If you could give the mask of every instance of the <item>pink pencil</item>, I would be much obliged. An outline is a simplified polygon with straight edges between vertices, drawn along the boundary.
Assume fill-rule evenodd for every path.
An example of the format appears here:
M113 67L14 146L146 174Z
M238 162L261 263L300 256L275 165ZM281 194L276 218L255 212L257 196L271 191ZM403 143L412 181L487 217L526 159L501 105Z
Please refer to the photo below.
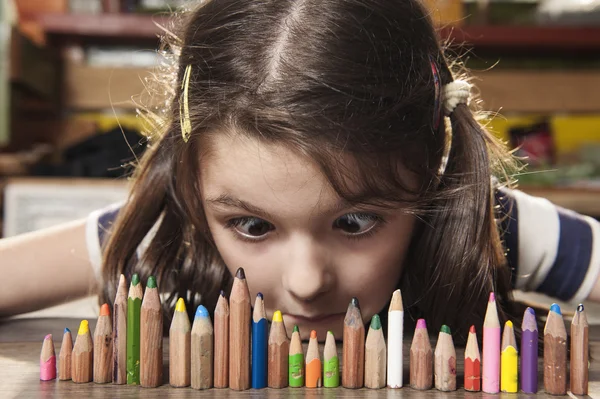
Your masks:
M40 356L40 380L45 381L54 380L56 377L56 359L52 334L49 334L45 336Z
M490 294L483 327L483 350L482 391L488 393L499 393L500 362L501 330L494 293L492 291Z

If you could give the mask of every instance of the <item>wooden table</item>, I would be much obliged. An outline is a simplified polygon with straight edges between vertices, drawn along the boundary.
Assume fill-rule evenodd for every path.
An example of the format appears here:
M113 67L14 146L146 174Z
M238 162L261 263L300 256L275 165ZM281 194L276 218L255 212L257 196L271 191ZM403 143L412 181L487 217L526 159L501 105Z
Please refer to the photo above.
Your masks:
M491 394L466 392L462 388L452 393L443 393L434 389L427 391L417 391L410 388L373 390L366 389L354 390L340 388L332 389L322 388L314 389L296 388L251 390L239 392L228 389L214 389L199 391L189 388L173 388L168 385L168 369L164 371L164 385L158 388L150 389L133 386L88 383L84 384L76 384L71 381L39 381L39 356L43 339L46 334L53 333L57 358L60 347L64 326L69 328L76 335L80 319L17 319L0 321L0 398L61 398L66 397L89 398L179 398L206 397L229 398L240 397L263 398L285 398L314 397L335 398L339 397L352 398L362 397L371 398L454 398L469 399L484 398L488 399L499 398L557 398L540 391L539 395L515 394ZM597 358L600 348L600 326L592 326L590 330L592 356L596 356L591 365L590 374L590 396L600 398L600 362ZM462 350L457 348L458 386L462 386L462 373L463 369ZM405 373L404 382L408 383L408 347L410 340L405 338ZM165 340L165 367L168 360L168 340ZM94 328L95 321L90 320L90 329ZM541 390L543 379L541 373L539 378Z

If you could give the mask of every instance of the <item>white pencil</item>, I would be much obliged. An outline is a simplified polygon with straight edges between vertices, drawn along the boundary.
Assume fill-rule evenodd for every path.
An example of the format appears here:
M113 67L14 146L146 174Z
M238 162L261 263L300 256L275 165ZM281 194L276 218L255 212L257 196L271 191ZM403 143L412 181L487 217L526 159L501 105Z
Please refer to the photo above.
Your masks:
M387 385L391 388L401 388L403 384L403 323L404 315L401 291L398 289L393 293L388 312L388 334L387 375Z

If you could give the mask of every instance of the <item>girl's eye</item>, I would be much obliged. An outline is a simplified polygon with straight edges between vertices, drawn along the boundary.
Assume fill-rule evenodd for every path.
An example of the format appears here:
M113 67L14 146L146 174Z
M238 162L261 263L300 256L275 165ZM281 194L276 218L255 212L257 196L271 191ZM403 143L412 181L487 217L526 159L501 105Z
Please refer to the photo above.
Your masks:
M364 213L346 214L336 220L333 225L334 229L339 229L344 232L345 238L356 240L366 238L373 234L385 223L384 219L377 215ZM227 221L225 227L233 230L237 233L236 236L242 240L248 242L259 242L266 238L269 232L276 229L272 224L262 219L254 217L239 217Z

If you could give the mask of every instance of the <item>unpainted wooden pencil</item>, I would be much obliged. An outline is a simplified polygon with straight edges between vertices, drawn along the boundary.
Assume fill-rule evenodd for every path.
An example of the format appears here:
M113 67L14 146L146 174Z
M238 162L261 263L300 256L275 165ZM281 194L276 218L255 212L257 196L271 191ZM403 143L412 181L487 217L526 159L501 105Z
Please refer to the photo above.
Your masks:
M203 305L199 305L196 311L191 333L191 386L195 389L207 389L212 387L213 383L213 328L209 314L207 310Z
M230 297L230 317L229 362L229 388L236 390L245 390L250 388L250 332L251 310L251 302L248 287L243 268L239 268L235 276Z
M151 275L148 279L141 307L140 320L140 385L144 387L156 387L161 385L163 377L162 373L163 365L163 340L162 333L163 317L159 294L155 277Z
M307 350L305 364L306 362L305 375L305 386L308 388L319 388L322 384L322 366L319 353L319 348L316 330L311 330L310 338Z
M48 381L56 379L56 359L54 345L53 341L52 334L49 334L44 337L42 349L40 355L40 381Z
M567 350L566 346L567 336L566 330L560 309L557 304L552 304L546 322L544 332L544 386L547 393L554 395L565 395L567 391L567 376L566 372L567 360Z
M179 298L176 304L175 310L171 324L169 334L169 367L170 385L174 387L184 387L189 386L191 382L190 360L191 352L191 327L185 304L183 298Z
M441 391L452 391L456 390L456 353L450 329L447 325L442 325L434 354L434 366L435 388Z
M111 318L108 304L105 303L101 306L99 319L98 318L94 332L94 363L93 378L95 383L108 383L112 381L113 349L113 335Z
M112 380L114 384L127 384L127 303L128 289L125 277L122 273L119 279L118 287L113 306L113 373Z
M358 299L354 296L350 303L344 320L343 337L343 353L342 376L342 383L343 387L353 389L362 388L364 384L364 363L365 355L364 351L365 339L365 330L362 318Z
M71 380L72 376L72 370L71 372L72 362L72 358L73 344L71 332L67 327L64 330L59 357L58 376L59 380Z
M72 363L71 370L73 383L84 383L91 382L93 378L93 341L89 329L89 325L87 320L82 320L78 332L73 348L72 357Z
M410 350L410 384L413 389L422 390L426 390L431 389L433 377L433 354L427 330L425 319L418 319Z
M223 291L221 291L214 313L214 368L214 388L227 388L229 384L229 325L230 311L228 301Z
M366 388L378 389L386 387L386 367L387 363L386 354L386 345L379 315L375 314L372 318L366 339L365 348L365 373L364 382Z
M575 315L572 320L571 329L571 353L570 382L571 392L576 395L588 395L589 375L588 367L589 355L589 327L583 303L579 304L576 311Z
M268 386L271 388L284 388L288 386L288 374L289 341L281 313L278 309L273 315L268 342Z

